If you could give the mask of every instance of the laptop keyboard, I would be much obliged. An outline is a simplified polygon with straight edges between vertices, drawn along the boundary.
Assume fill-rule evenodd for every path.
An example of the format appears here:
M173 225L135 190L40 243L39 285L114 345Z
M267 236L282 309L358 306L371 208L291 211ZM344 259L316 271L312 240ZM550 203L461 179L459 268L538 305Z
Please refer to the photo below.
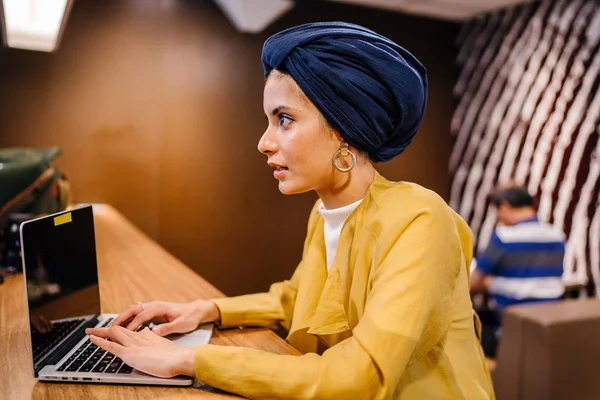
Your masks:
M63 322L53 322L54 329L49 333L45 334L41 334L32 329L32 343L34 343L33 352L34 363L37 364L46 354L46 353L60 342L78 326L85 320L83 319L77 319Z
M57 371L80 372L114 373L123 374L128 374L132 372L133 368L124 363L121 359L111 354L100 348L88 340L80 347L61 365L57 369ZM109 319L103 326L105 326L113 320Z

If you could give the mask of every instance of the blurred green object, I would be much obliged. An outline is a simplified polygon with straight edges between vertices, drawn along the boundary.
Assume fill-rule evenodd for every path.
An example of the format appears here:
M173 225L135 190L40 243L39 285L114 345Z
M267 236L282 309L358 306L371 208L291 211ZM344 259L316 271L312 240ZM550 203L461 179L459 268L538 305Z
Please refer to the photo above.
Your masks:
M49 214L64 210L68 206L70 199L70 185L58 168L53 165L54 160L61 154L61 150L57 147L43 149L25 148L12 148L0 149L0 243L4 237L4 232L9 216L16 213L43 214Z
M61 152L59 148L39 149L41 150L32 149L9 148L5 149L0 149L0 189L0 206L4 205L10 200L25 189L39 177L49 168L52 161L59 156Z

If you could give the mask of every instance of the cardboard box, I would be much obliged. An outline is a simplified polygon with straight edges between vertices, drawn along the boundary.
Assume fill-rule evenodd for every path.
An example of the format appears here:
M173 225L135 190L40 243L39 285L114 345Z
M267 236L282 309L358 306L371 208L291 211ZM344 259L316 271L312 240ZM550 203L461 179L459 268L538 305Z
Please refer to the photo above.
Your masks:
M493 376L495 391L498 400L600 400L600 300L577 300L521 305L506 308L503 317L503 328L497 355L497 366Z

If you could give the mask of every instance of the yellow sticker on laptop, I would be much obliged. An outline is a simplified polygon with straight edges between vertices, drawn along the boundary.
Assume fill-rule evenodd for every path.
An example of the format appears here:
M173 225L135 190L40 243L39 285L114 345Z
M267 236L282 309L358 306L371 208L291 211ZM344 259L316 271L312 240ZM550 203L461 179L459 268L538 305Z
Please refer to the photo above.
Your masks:
M72 219L71 212L67 212L69 213L63 214L54 218L54 225L57 226L72 222Z

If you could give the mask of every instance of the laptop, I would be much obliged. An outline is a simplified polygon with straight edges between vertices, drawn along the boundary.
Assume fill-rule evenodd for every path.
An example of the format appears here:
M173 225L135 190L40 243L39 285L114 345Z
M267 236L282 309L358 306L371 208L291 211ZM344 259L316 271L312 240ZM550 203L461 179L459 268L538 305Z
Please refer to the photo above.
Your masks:
M20 227L20 238L29 322L33 375L43 381L64 381L84 383L104 383L185 386L193 384L193 377L181 376L168 379L153 377L126 365L122 360L94 345L85 334L85 328L109 326L117 314L101 314L94 228L93 206L86 206L24 222ZM209 342L212 332L212 324L207 324L188 334L167 337L182 346L198 346Z

